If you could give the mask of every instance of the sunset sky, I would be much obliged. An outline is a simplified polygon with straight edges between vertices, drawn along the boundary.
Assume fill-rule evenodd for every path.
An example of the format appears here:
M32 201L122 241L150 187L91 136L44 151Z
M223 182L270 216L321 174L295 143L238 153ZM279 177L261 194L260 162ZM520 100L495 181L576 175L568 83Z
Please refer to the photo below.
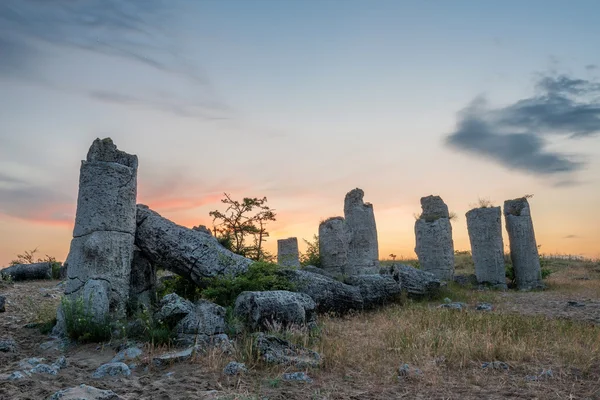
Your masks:
M287 0L163 0L1 0L0 5L0 266L5 266L20 252L38 247L40 252L64 261L72 238L80 164L94 138L111 137L120 149L139 156L138 200L181 225L212 224L207 212L220 208L223 191L236 198L265 196L278 215L266 247L275 252L277 239L295 236L311 240L322 219L343 214L343 198L350 189L361 187L374 208L382 260L390 254L414 258L414 214L419 213L421 196L439 194L459 217L453 223L455 249L469 250L465 213L484 197L501 206L504 200L529 194L537 240L542 252L600 257L600 23L600 1L557 1Z

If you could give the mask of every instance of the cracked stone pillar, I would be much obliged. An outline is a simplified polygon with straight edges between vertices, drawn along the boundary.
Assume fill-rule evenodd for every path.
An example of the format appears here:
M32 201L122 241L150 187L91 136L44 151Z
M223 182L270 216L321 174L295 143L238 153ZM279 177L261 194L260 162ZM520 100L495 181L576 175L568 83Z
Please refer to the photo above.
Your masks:
M449 216L448 207L439 196L429 196L421 198L422 213L415 223L415 231L416 245L415 250L422 270L433 273L439 280L452 281L454 273L454 249L452 235L452 227L450 223Z
M506 285L503 241L502 236L501 211L501 207L492 207L488 208L474 208L466 213L467 226L471 247L471 252L475 267L475 273L479 284L488 284L501 289L506 289Z
M143 308L148 310L157 303L156 292L156 269L152 263L147 259L139 248L135 246L131 268L130 283L130 302L132 315Z
M100 323L104 319L125 317L129 297L131 268L134 252L134 243L136 227L136 201L138 160L136 155L131 155L117 149L110 138L95 140L89 149L86 160L81 163L76 216L73 237L67 259L68 268L65 294L71 301L83 296L85 308L92 311L95 319Z
M504 212L506 223L506 228L509 239L511 260L513 265L517 287L524 290L539 288L543 287L540 262L529 205L526 198L513 199L504 201Z
M344 274L348 260L348 241L346 231L344 217L332 217L320 223L319 228L319 249L321 260L321 268L333 274Z
M279 265L290 267L300 267L299 255L298 242L296 237L291 237L286 239L280 239L277 241L278 247L277 259Z
M344 208L345 221L348 238L348 258L347 275L373 274L379 272L379 257L377 232L373 208L372 204L363 202L364 191L356 187L345 195Z

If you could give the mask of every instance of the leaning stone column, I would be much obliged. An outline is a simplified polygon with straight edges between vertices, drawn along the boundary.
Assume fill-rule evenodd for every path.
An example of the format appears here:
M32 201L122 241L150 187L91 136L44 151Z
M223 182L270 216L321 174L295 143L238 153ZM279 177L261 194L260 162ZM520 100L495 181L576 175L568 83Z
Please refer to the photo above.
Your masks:
M438 279L448 281L453 280L454 270L454 251L452 235L452 227L449 220L449 216L448 207L439 196L428 196L421 198L422 213L415 223L415 229L416 245L415 250L422 270L434 274Z
M321 268L333 274L344 274L348 260L348 243L344 219L343 217L332 217L320 223L319 228L319 249L321 260Z
M131 266L133 258L136 224L137 156L128 154L117 149L110 138L96 139L88 150L87 158L81 165L76 217L73 237L67 259L68 268L65 294L68 299L73 301L82 296L85 309L92 313L96 322L103 322L109 318L118 318L125 317L129 297Z
M471 247L472 256L475 266L475 273L479 284L488 284L501 289L506 289L505 266L503 252L503 245L501 221L501 207L491 207L489 208L474 208L466 213L467 226Z
M356 188L346 194L344 204L344 210L346 226L349 241L348 246L348 260L347 275L373 274L379 272L379 257L377 232L372 203L363 203L364 191L358 188Z
M506 221L506 229L508 234L510 246L510 253L515 275L517 286L520 289L526 290L543 287L540 262L534 231L529 205L526 198L520 198L512 200L508 200L504 202L504 213Z
M300 267L299 254L298 246L298 242L296 237L291 237L286 239L281 239L277 241L278 247L278 251L277 256L279 265L290 267Z

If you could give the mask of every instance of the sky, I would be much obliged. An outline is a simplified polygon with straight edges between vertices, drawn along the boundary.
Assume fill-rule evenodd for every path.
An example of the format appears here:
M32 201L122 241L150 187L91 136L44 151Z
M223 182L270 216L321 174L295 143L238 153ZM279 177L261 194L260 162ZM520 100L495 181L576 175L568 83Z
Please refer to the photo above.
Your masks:
M138 201L183 226L213 225L208 211L222 208L223 192L235 198L266 196L278 219L269 225L268 251L276 252L276 240L289 237L311 240L321 220L343 214L344 194L357 187L365 190L365 201L373 203L378 233L380 258L415 258L414 215L420 212L420 197L439 194L458 217L452 222L455 250L469 250L465 213L484 198L499 206L506 200L529 194L536 237L542 253L600 257L600 54L597 50L600 36L598 1L523 1L291 0L1 0L0 11L0 266L5 266L22 251L38 248L38 253L66 259L73 231L80 165L94 139L110 137L120 149L138 156Z

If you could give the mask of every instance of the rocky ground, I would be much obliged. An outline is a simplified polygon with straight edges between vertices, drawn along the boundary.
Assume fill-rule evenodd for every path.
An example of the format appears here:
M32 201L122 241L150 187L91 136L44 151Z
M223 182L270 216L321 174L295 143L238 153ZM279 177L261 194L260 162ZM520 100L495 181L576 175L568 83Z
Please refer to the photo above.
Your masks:
M498 314L498 318L505 314L537 315L553 319L566 319L586 330L586 335L597 335L597 345L589 347L590 356L584 365L561 354L569 349L549 347L547 353L521 357L516 361L505 359L493 364L485 364L475 352L461 361L445 362L443 356L411 356L409 365L404 365L408 352L394 359L392 349L383 349L380 363L368 361L369 355L364 355L364 363L355 360L363 348L378 348L377 324L384 324L399 306L393 305L388 309L346 317L338 321L324 316L324 332L340 341L316 345L326 361L321 369L264 366L256 362L248 362L248 373L230 376L222 370L231 361L238 361L244 353L244 343L240 341L234 354L225 354L215 351L179 363L157 366L150 361L157 355L170 349L141 344L142 356L124 361L132 366L131 375L92 377L98 367L112 360L125 343L116 341L102 344L68 345L48 337L30 324L47 320L59 302L62 287L59 281L35 281L0 286L0 294L6 296L6 312L0 314L0 340L11 338L15 341L15 348L5 347L0 353L0 399L45 399L59 390L84 384L98 388L111 390L122 399L379 399L399 398L436 399L600 399L600 266L596 264L556 267L557 271L548 280L549 289L542 292L471 293L463 290L455 296L470 306L483 299L493 304L492 313ZM8 380L15 371L31 371L39 363L48 365L51 369L40 368L21 379ZM411 318L418 318L420 310L430 309L437 313L439 302L419 306L410 312ZM311 382L284 379L289 372L306 372ZM359 345L344 350L340 344L346 340ZM468 313L475 313L474 309L454 314L459 319ZM456 337L457 346L467 346L468 340L463 341ZM409 323L409 314L399 314L403 318ZM548 334L540 330L539 336Z

